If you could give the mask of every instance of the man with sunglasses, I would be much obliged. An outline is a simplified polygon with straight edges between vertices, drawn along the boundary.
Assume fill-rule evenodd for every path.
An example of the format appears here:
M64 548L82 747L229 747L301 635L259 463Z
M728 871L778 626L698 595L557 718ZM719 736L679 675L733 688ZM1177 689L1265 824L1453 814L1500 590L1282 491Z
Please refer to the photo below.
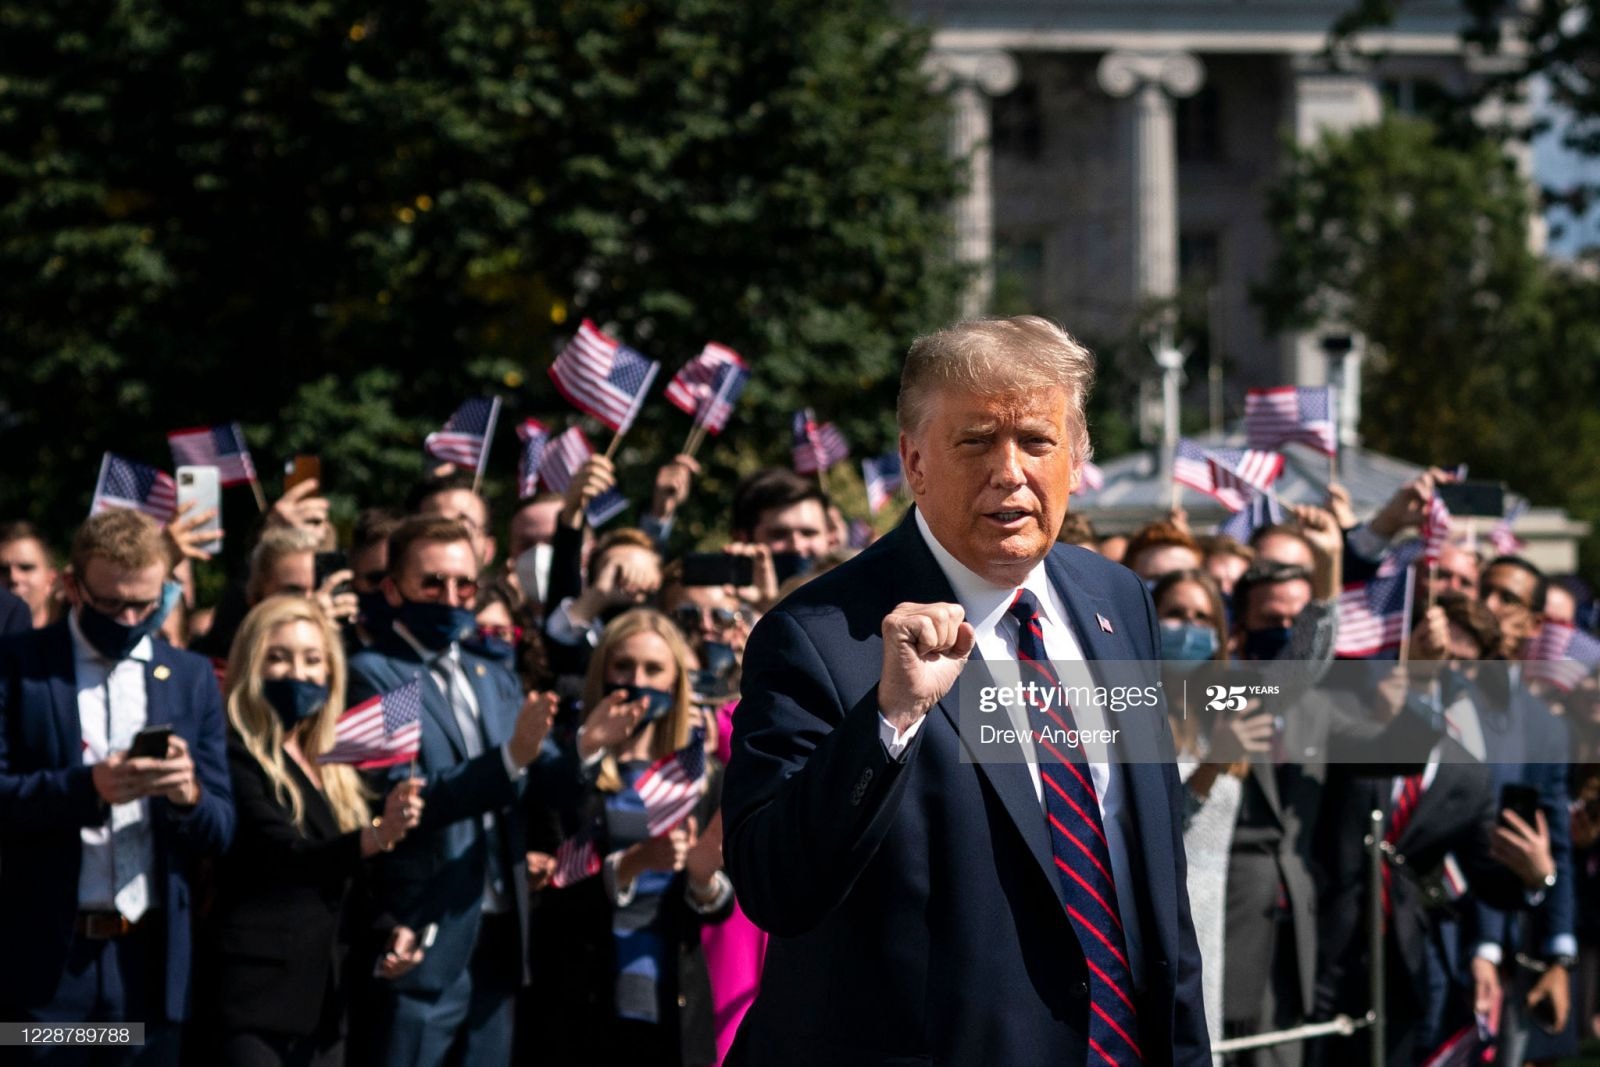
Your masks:
M422 516L407 519L389 536L388 572L381 585L392 621L373 646L351 657L350 703L394 690L416 678L422 679L422 735L415 771L427 780L425 821L383 864L378 905L382 911L415 930L437 929L432 945L413 951L421 961L403 977L383 983L378 997L380 1062L391 1064L508 1063L511 1055L513 1000L526 978L527 884L521 849L527 768L541 757L556 701L552 694L523 694L516 678L504 665L479 655L461 643L477 633L472 606L481 565L469 531L452 519ZM552 776L576 782L576 765L548 766L556 758L553 748L542 764Z
M136 511L113 510L89 518L75 538L65 589L72 610L59 623L0 641L0 940L6 947L7 965L0 969L0 1019L44 1024L143 1022L142 1049L101 1049L77 1062L175 1064L190 999L192 881L202 860L222 853L232 833L234 815L225 757L225 718L209 662L160 640L159 624L179 595L161 528ZM23 1054L28 1062L57 1062L65 1050L42 1047Z

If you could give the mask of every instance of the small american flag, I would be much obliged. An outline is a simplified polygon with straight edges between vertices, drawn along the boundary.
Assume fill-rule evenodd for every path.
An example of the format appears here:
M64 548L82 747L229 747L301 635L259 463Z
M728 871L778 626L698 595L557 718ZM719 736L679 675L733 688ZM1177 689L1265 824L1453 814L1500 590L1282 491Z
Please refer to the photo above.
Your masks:
M561 493L567 492L577 471L586 459L593 454L593 450L580 428L573 426L549 443L543 453L542 462L538 470L538 479L549 490ZM627 500L613 486L591 500L585 512L592 527L600 527L627 508Z
M548 431L536 420L528 418L515 428L521 445L518 463L518 490L519 500L535 496L541 465L549 440Z
M668 832L694 810L700 799L706 771L706 762L703 732L696 730L685 747L654 762L638 779L635 788L645 806L648 834L653 837Z
M138 510L164 524L172 520L177 507L177 487L173 478L166 473L140 463L106 452L103 457L102 464L91 505L91 515L110 509L120 508Z
M1250 389L1246 395L1245 426L1248 447L1252 449L1271 450L1291 442L1305 443L1330 456L1337 455L1337 434L1334 386L1316 387L1289 386Z
M1281 453L1273 451L1228 449L1210 451L1209 457L1215 489L1213 495L1226 506L1236 511L1246 506L1253 491L1267 492L1282 473L1285 461Z
M1439 561L1443 549L1449 542L1452 530L1452 516L1440 496L1436 492L1430 498L1426 506L1421 529L1423 545L1423 562L1431 567Z
M863 474L870 513L876 514L901 487L904 480L899 452L892 452L881 456L865 458L862 462Z
M1570 691L1600 665L1600 640L1584 631L1569 625L1546 621L1537 636L1528 643L1523 671L1527 677L1541 679L1564 691Z
M414 760L420 747L422 694L420 678L414 678L394 691L376 696L346 710L337 722L333 747L319 756L319 762L351 764L360 769L380 768Z
M818 424L811 409L807 408L795 413L793 420L793 465L798 474L818 473L847 458L849 454L848 442L832 423Z
M1491 528L1487 536L1496 555L1518 555L1525 547L1525 542L1514 534L1514 525L1530 507L1526 500L1520 500Z
M592 837L585 835L581 837L570 837L562 841L555 855L556 866L551 879L551 885L556 888L564 888L599 874L603 862Z
M1175 448L1172 473L1173 479L1177 484L1188 486L1208 495L1214 495L1216 488L1214 471L1210 462L1210 454L1202 447L1190 439L1180 438Z
M480 474L486 463L500 406L500 397L472 398L464 402L446 421L440 431L427 435L424 444L425 453L437 460L471 468Z
M1335 655L1353 658L1371 657L1400 647L1411 608L1412 572L1408 569L1388 577L1374 577L1368 581L1348 584L1342 589L1337 605L1338 622Z
M585 319L576 334L550 367L549 374L561 394L578 409L592 415L612 430L621 433L630 427L658 372L660 365L598 329L591 320Z
M1082 488L1092 491L1098 491L1104 487L1104 473L1095 463L1088 461L1083 461L1080 470Z
M1218 533L1231 537L1242 544L1247 544L1257 529L1284 522L1284 513L1277 499L1267 494L1247 489L1248 499L1243 507L1218 526Z
M239 424L235 422L207 428L194 428L171 431L167 436L176 466L213 466L218 467L220 486L227 487L256 482L257 477L248 448Z
M664 395L669 402L694 418L697 425L703 425L709 432L718 433L725 427L732 410L749 377L748 367L738 353L720 344L709 342L699 354L684 365L668 384Z

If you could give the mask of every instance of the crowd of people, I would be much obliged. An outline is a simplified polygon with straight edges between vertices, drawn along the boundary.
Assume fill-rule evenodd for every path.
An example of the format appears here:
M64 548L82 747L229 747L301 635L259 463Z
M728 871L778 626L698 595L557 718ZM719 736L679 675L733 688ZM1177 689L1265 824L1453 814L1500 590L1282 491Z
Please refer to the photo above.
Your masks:
M538 494L497 515L468 473L440 468L393 506L372 500L343 537L312 480L283 493L252 532L248 564L214 604L195 602L195 571L211 564L205 514L183 511L165 525L132 510L104 510L70 533L12 521L0 532L0 850L0 1019L41 1022L143 1021L137 1062L270 1064L721 1063L760 985L769 937L744 914L724 862L720 791L737 719L745 642L764 612L857 551L819 479L771 468L746 476L727 505L727 543L696 553L674 536L674 521L700 470L689 455L664 463L638 526L591 530L585 506L616 482L611 460L592 455L563 494ZM1464 699L1518 740L1479 756L1390 770L1380 757L1419 716L1332 683L1342 589L1379 571L1421 519L1441 472L1429 470L1360 522L1341 489L1240 541L1192 532L1181 510L1128 534L1099 537L1085 515L1069 513L1059 540L1127 566L1154 598L1163 667L1174 679L1201 662L1258 661L1292 665L1298 688L1289 725L1260 707L1170 717L1186 802L1182 825L1191 913L1204 965L1204 1011L1212 1043L1368 1011L1366 813L1384 810L1387 1062L1421 1063L1462 1027L1485 1022L1507 1063L1554 1061L1600 1030L1595 1000L1600 836L1600 686L1592 672L1569 690L1520 679L1514 667L1545 621L1583 621L1595 598L1582 582L1458 540L1419 573L1406 655L1452 665ZM421 681L420 737L415 757L377 771L326 760L346 709ZM653 834L640 780L664 758L700 746L707 770L692 813ZM1286 1042L1226 1058L1287 1064L1366 1052L1355 1040ZM1497 700L1474 695L1472 665L1500 660L1511 689ZM119 1062L136 1050L38 1049L41 1062ZM1519 787L1536 797L1531 811L1501 810Z

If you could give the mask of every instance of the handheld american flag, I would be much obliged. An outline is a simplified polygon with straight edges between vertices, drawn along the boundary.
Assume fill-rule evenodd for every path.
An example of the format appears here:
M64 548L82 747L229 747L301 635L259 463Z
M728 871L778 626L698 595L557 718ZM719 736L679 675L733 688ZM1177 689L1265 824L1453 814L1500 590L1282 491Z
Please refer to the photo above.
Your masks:
M415 760L420 746L422 694L420 678L415 678L391 692L373 697L345 711L336 724L334 745L319 756L319 762L351 764L361 769L380 768Z
M701 796L706 770L706 762L703 731L695 730L685 747L652 763L636 782L635 789L645 805L648 835L655 837L668 832L693 811Z
M580 428L573 426L545 446L541 464L538 470L538 479L549 490L561 493L567 492L577 471L588 457L593 454L593 450ZM599 527L625 509L628 503L614 485L592 499L586 509L586 514L592 527Z
M1284 512L1277 499L1267 494L1246 488L1247 501L1243 507L1218 526L1218 533L1229 536L1242 544L1247 544L1257 529L1284 521Z
M1273 451L1225 449L1208 452L1214 486L1213 495L1226 506L1238 511L1247 505L1252 492L1266 493L1282 473L1285 461L1281 453Z
M1421 530L1423 545L1423 560L1426 566L1436 565L1441 556L1443 548L1448 544L1452 530L1452 515L1437 492L1429 498L1425 510Z
M1210 462L1210 455L1205 449L1190 439L1180 437L1175 448L1172 469L1173 480L1178 484L1188 486L1208 495L1216 495L1215 474Z
M793 420L794 445L792 450L794 470L801 474L818 473L849 457L849 447L842 434L830 423L818 425L811 409L807 408L795 413Z
M1537 637L1528 644L1523 671L1527 677L1545 680L1563 691L1570 691L1600 665L1600 641L1588 633L1569 625L1547 621L1543 624Z
M1248 448L1271 450L1291 442L1305 443L1330 456L1337 456L1337 434L1335 392L1331 386L1303 387L1290 386L1250 389L1246 395L1245 426Z
M623 433L630 427L659 369L659 365L598 329L591 320L585 319L574 337L558 356L549 370L550 377L563 396L578 409L592 415L615 432Z
M1505 513L1491 529L1487 536L1496 555L1518 555L1526 544L1514 534L1514 525L1529 508L1529 501L1521 500Z
M518 499L531 498L536 492L540 470L549 440L549 435L543 425L536 420L530 418L525 420L515 428L521 445L518 463Z
M725 427L732 410L749 377L748 367L740 356L730 348L709 341L700 353L683 366L668 384L664 395L669 402L694 418L696 425L703 425L709 432L718 433Z
M551 885L556 888L564 888L598 874L602 866L602 860L592 837L585 835L581 837L570 837L562 841L555 855L556 866L551 879Z
M500 397L490 398L472 398L464 402L446 421L440 431L428 435L424 443L424 453L438 460L470 468L481 475L486 463L500 406Z
M110 509L120 508L137 510L164 524L172 520L177 504L177 487L172 477L166 473L140 463L122 458L108 452L104 456L91 504L91 515Z
M240 425L235 422L216 426L176 430L167 434L175 466L214 466L218 468L220 484L225 488L255 482L257 477Z
M1375 577L1365 582L1352 583L1344 587L1337 603L1338 622L1335 654L1346 657L1369 657L1401 647L1411 607L1412 571L1406 569L1387 577Z
M891 452L882 456L865 458L862 462L863 475L870 512L874 514L899 490L904 480L899 452Z

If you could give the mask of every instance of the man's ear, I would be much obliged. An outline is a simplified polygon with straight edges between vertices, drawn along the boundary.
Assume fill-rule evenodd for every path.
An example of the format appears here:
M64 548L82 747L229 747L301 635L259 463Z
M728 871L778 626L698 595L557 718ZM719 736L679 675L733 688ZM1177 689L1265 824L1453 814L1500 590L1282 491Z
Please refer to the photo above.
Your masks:
M926 487L926 479L925 458L919 443L903 431L899 435L899 448L905 482L915 496L922 496Z
M391 607L398 607L402 604L403 599L392 577L385 575L380 584L380 588L384 594L386 600Z
M81 588L75 575L70 569L63 569L60 574L60 579L63 593L69 604L75 607L81 605L83 597Z

